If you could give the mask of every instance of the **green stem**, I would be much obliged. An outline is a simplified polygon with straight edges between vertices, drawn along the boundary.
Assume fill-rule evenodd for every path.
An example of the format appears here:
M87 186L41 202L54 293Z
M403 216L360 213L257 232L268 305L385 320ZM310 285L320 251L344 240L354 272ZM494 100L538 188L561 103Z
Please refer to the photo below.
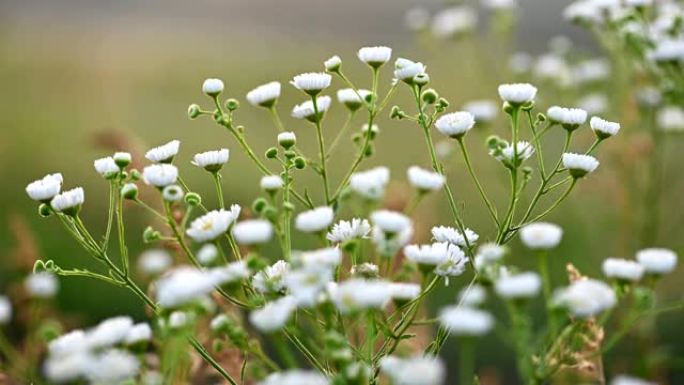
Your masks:
M127 276L129 273L129 259L127 247L125 241L125 228L123 214L123 197L118 191L116 194L117 202L116 213L119 245L120 255L123 271Z
M105 233L104 239L102 243L103 250L107 250L109 243L111 232L113 225L113 220L115 209L116 202L115 197L115 193L114 191L116 187L116 181L112 180L109 185L109 205L108 212L107 227Z
M279 132L284 132L286 131L281 119L274 104L274 105L268 108L269 113L274 124Z
M327 160L326 153L325 143L321 123L322 117L319 113L316 95L311 97L314 109L315 124L318 143L319 151L319 157L321 165L321 175L323 182L324 186L324 190L325 204L327 205L331 203L330 199L330 195L328 177L326 165Z
M459 370L459 379L460 377L459 385L472 385L474 382L475 366L474 341L469 337L460 338L461 346L459 357L460 361Z
M218 199L220 209L224 209L225 207L224 199L222 190L221 181L220 183L221 178L220 174L217 172L212 172L212 178L214 182Z

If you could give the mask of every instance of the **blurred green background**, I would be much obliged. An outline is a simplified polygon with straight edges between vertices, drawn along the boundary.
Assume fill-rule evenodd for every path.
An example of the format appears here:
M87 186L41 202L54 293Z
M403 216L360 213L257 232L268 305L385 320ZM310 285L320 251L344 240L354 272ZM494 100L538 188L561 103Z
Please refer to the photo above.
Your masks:
M120 148L141 156L146 148L177 138L183 143L177 163L189 185L213 200L213 188L207 175L188 163L195 152L223 147L231 148L231 160L223 173L227 201L248 206L258 191L259 174L229 135L207 119L188 121L185 110L190 103L208 104L200 89L204 77L220 77L226 82L225 95L242 100L236 119L245 126L248 139L260 153L275 143L275 131L266 112L248 106L243 94L260 84L274 79L283 82L283 95L278 106L287 128L296 132L305 151L316 153L312 127L289 118L290 108L305 99L286 82L297 73L322 70L322 62L334 53L343 57L343 69L361 87L370 87L369 71L356 60L355 53L360 46L382 44L394 47L394 57L406 57L426 63L434 87L456 108L471 99L496 99L496 84L513 80L506 75L506 55L519 49L538 54L546 50L549 37L568 33L583 51L595 52L588 36L564 22L560 15L566 1L521 0L518 27L507 46L496 46L485 31L462 41L436 41L417 37L403 26L404 11L418 4L437 11L442 5L440 0L336 1L329 0L199 1L0 1L0 181L0 271L2 288L18 281L31 256L58 261L64 267L88 265L89 261L54 220L39 218L35 204L24 195L25 184L50 172L63 172L66 187L84 186L87 194L83 220L99 234L105 229L107 184L93 171L92 160ZM640 178L631 167L639 156L640 127L626 125L623 138L608 142L599 153L602 165L549 219L564 226L565 238L553 258L555 282L564 282L564 263L571 262L588 275L600 276L600 261L609 256L631 258L635 250L634 234L627 223L634 215L624 177ZM376 155L362 165L362 169L381 164L390 166L395 181L387 198L390 204L401 204L408 195L404 172L409 165L430 166L420 130L409 122L392 121L382 115ZM140 304L128 292L76 277L64 281L58 299L60 311L88 323L120 312L144 317ZM680 173L682 142L668 143L663 222L657 245L682 250L681 226L684 212L679 199L683 186ZM453 156L446 163L450 182L465 212L467 224L487 239L492 233L484 210L459 157ZM467 137L477 171L502 207L508 182L502 167L485 152L484 140L489 133L506 134L505 121ZM675 360L671 365L674 373L683 371L684 335L679 327L684 318L681 312L660 317L658 330ZM427 239L430 226L448 221L442 194L433 194L419 208L418 238ZM483 363L500 368L500 374L512 370L511 352L500 348L494 336L483 341ZM143 249L141 233L151 219L135 207L128 211L131 252L137 256ZM338 182L356 150L347 139L332 162L332 180ZM660 286L663 303L683 298L679 274L672 274ZM325 123L326 136L332 139L346 117L342 107L335 103ZM522 268L533 266L514 239L512 262ZM538 106L544 108L564 101L541 87ZM442 290L434 305L452 302L460 282ZM401 88L394 102L412 112L407 90ZM576 144L579 150L590 143L592 136L586 129ZM629 119L633 105L624 105L624 116L605 116L611 120ZM557 152L562 138L559 132L548 140ZM386 91L391 77L387 68L381 85ZM301 179L317 183L307 171ZM358 129L364 120L359 116L352 127ZM450 345L445 354L448 358L456 348ZM312 240L299 239L301 248ZM344 87L336 79L332 89Z

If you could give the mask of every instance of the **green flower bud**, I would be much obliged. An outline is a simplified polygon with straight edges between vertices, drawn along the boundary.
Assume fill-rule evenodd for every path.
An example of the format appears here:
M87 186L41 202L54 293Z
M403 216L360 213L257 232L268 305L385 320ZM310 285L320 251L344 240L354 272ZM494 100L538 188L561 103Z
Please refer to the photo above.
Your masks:
M124 199L133 200L137 199L138 193L138 188L136 184L132 183L126 183L121 189L121 194Z
M39 215L42 217L48 217L51 215L52 211L50 206L48 205L50 204L42 203L41 203L38 208Z
M156 241L160 239L161 237L161 233L150 226L149 226L144 230L143 235L143 241L146 243L151 243Z
M441 97L440 97L437 102L437 105L442 108L446 109L449 105L449 103L445 98Z
M130 171L130 177L132 181L137 181L141 179L141 175L139 171L135 169L134 169Z
M185 203L190 206L196 206L200 205L202 201L200 195L194 192L187 192L184 198Z
M268 201L264 198L260 197L260 198L255 199L253 203L252 204L252 209L255 213L260 214L261 214L264 209L268 206Z
M188 108L187 114L190 119L195 119L201 115L201 110L199 105L195 104L191 104Z
M300 170L305 168L306 166L306 161L304 158L300 157L296 157L293 161L295 168L296 168Z
M529 101L525 103L521 106L522 111L523 110L526 111L531 111L535 106L535 102L533 101Z
M119 168L123 170L124 169L132 162L132 157L130 153L126 152L116 152L112 157L115 162Z
M413 79L414 84L418 85L420 87L424 86L429 83L429 77L430 76L425 73L421 73L414 76Z
M422 100L427 104L435 104L439 97L437 93L434 89L428 89L424 91L423 92L421 96Z
M277 139L280 146L287 150L294 146L296 143L296 135L292 132L283 132L279 134L278 133Z
M391 110L390 117L392 119L403 119L405 116L405 114L397 105L393 106Z
M540 113L537 114L537 121L542 122L546 121L547 119L546 115L540 112Z
M231 99L226 100L225 104L225 108L230 111L234 111L238 109L240 105L239 101L233 98L229 98Z
M515 108L515 107L508 102L504 102L502 107L505 114L511 115Z
M265 157L269 159L273 159L277 157L278 153L278 152L277 148L273 147L270 148L265 151Z
M291 150L288 150L284 152L284 156L288 159L292 159L297 156L296 152Z
M273 222L277 220L278 215L278 211L275 207L271 206L267 206L262 210L261 214L263 217Z

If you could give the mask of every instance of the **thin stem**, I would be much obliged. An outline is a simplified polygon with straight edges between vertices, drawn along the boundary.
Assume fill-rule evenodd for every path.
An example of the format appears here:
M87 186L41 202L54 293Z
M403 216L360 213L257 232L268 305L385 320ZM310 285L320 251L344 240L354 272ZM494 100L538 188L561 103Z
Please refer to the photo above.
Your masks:
M319 155L321 171L321 176L323 180L324 188L325 205L330 204L330 195L328 178L326 166L327 159L326 154L325 143L321 125L322 115L320 115L317 104L317 99L315 95L311 97L314 109L314 114L317 137L319 150Z
M563 200L568 197L568 196L576 184L577 180L578 179L574 178L571 183L563 194L546 210L540 214L535 217L531 222L535 222L539 220L547 215L562 203Z
M125 240L125 228L123 214L123 197L118 191L115 193L117 202L116 209L117 224L119 245L120 255L123 271L127 276L129 273L129 259L128 252Z
M218 199L220 209L224 209L225 207L224 199L222 189L221 182L221 177L219 173L217 172L212 172L212 178L214 182Z
M461 137L457 140L462 151L462 152L466 166L479 192L481 197L485 203L488 209L490 215L497 226L499 226L499 222L495 208L487 196L482 185L476 175L472 166L468 153L463 137Z
M107 227L105 233L104 239L102 243L103 250L107 250L109 243L111 232L113 225L113 220L115 209L116 202L115 197L116 182L113 179L109 184L109 205L108 212Z
M274 104L274 105L268 108L269 113L274 124L279 132L284 132L286 131L281 119Z

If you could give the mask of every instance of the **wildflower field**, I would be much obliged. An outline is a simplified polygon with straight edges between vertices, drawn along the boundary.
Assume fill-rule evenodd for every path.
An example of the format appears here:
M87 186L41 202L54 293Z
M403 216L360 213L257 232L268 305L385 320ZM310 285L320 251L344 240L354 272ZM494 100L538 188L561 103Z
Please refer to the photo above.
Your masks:
M684 128L684 4L675 0L516 0L333 2L295 0L285 9L282 1L115 4L75 2L0 4L0 117L0 174L5 182L0 201L0 384L454 385L469 384L684 384L684 301L679 256L684 245L681 170Z

